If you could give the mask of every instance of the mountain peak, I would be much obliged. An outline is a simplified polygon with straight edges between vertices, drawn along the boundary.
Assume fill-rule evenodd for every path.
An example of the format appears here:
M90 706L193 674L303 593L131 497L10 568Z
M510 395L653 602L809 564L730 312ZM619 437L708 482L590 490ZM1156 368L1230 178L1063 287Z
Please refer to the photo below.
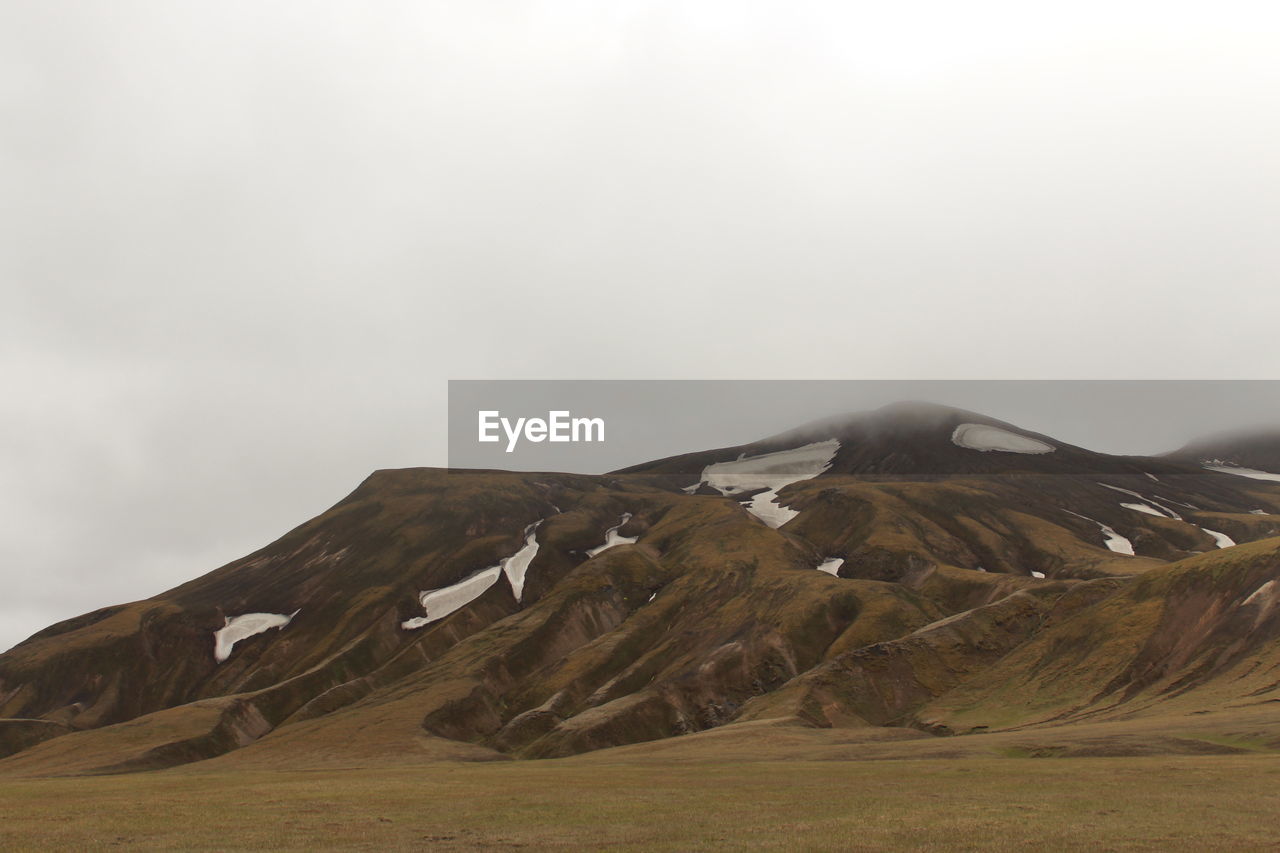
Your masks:
M874 410L848 413L815 420L765 440L769 442L797 439L830 438L868 434L884 435L895 434L902 436L927 431L953 429L961 423L1005 424L990 417L962 409L926 401L910 400L888 404Z
M1165 457L1197 464L1211 461L1270 472L1280 472L1280 427L1273 426L1219 433L1193 441Z
M741 458L763 455L833 440L840 445L823 475L939 476L1023 473L1086 474L1136 474L1187 471L1180 462L1114 456L1094 452L971 410L919 400L908 400L889 404L873 410L839 415L812 421L799 427L749 444L676 456L628 468L619 473L653 473L699 475L705 466Z

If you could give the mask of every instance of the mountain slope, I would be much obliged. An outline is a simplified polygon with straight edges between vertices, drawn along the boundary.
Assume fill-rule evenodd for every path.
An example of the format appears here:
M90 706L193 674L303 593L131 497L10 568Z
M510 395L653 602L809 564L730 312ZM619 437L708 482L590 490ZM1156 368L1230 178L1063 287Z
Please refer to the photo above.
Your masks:
M1271 536L1280 536L1280 486L1176 461L1097 454L969 412L915 404L803 428L750 446L690 454L602 476L408 470L376 472L338 505L255 553L149 600L105 609L49 627L0 657L1 772L112 772L168 766L220 756L241 766L401 763L442 755L466 759L560 756L781 717L813 726L910 726L935 734L1090 715L1108 702L1136 710L1166 703L1149 672L1195 684L1189 703L1275 644L1270 621L1256 624L1257 638L1226 615L1204 641L1222 652L1211 667L1169 638L1191 631L1184 615L1157 631L1153 607L1183 613L1210 600L1226 614L1277 572ZM1145 658L1111 654L1109 636L1126 649L1145 641ZM1021 684L1022 706L1008 697Z
M1118 718L1158 709L1211 710L1227 707L1260 707L1280 700L1280 537L1192 558L1145 574L1093 608L1057 622L966 685L921 711L921 723L955 730L1029 725L1036 722Z

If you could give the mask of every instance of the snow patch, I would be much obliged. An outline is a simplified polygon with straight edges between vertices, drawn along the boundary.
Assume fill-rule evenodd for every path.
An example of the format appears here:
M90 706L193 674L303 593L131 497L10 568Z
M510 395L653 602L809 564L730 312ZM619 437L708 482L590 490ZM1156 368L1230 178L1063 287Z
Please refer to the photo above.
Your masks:
M1046 574L1036 571L1031 571L1031 577L1039 579L1044 579Z
M502 575L502 562L475 573L448 587L420 592L419 599L421 604L426 612L425 616L412 618L402 623L402 629L411 630L420 628L432 622L442 619L475 600L492 586Z
M797 448L747 457L741 455L737 460L709 465L703 470L702 481L726 495L761 488L781 489L786 485L817 476L827 469L840 446L838 439L831 439Z
M1108 550L1130 556L1135 555L1132 543L1109 526L1083 515L1067 510L1063 510L1070 514L1098 525L1104 536L1104 542Z
M1168 516L1154 508L1144 503L1121 503L1120 506L1133 510L1157 517L1167 518Z
M1258 608L1253 625L1255 629L1269 616L1273 609L1280 600L1280 591L1275 580L1269 580L1260 586L1241 603L1245 606L1254 605Z
M525 537L524 545L514 554L495 565L479 571L447 587L419 592L419 600L425 611L425 616L412 618L401 623L401 627L406 630L414 630L441 619L476 600L505 574L517 601L521 601L526 572L538 550L539 545L536 539L536 530L543 521L538 521L527 526L524 531Z
M224 627L214 632L215 641L214 656L216 661L221 663L229 657L236 643L240 641L274 628L281 629L289 624L300 610L288 615L264 613L252 613L226 618Z
M1270 514L1266 511L1261 509L1253 509L1249 513L1256 515L1266 516Z
M1269 580L1259 587L1241 603L1247 606L1256 602L1261 606L1266 607L1275 602L1280 596L1280 589L1277 589L1277 585L1275 580Z
M1144 502L1148 502L1158 508L1161 511L1153 514L1162 515L1177 520L1182 520L1180 515L1155 499L1149 498L1137 492L1104 483L1097 483L1104 487L1136 498ZM1127 504L1121 504L1129 508L1137 508ZM1146 510L1138 510L1145 511L1152 509L1148 505Z
M823 572L827 573L833 576L838 576L838 571L844 562L844 558L830 557L824 560L821 564L817 566L817 570Z
M1045 442L990 425L968 423L958 425L953 432L951 439L956 446L983 452L997 451L1027 454L1043 454L1055 451L1055 447Z
M518 602L522 600L522 595L525 578L529 565L537 553L539 547L536 537L536 531L542 522L538 521L525 528L525 544L517 553L503 561L501 565L511 585L514 596Z
M638 540L638 536L627 537L621 536L618 532L632 517L632 513L624 513L621 517L620 523L606 531L604 543L586 551L588 558L592 557L615 546L625 544L633 544Z
M777 502L777 489L770 489L755 496L745 507L748 511L763 521L771 528L779 528L800 514L798 512Z
M1098 524L1104 536L1106 546L1114 552L1132 556L1136 555L1132 543L1125 537L1121 535L1112 528L1099 522L1094 522Z
M1223 533L1201 527L1202 531L1212 537L1215 541L1219 549L1236 546L1237 543L1230 537Z
M1260 470L1240 467L1232 465L1224 465L1206 464L1202 466L1206 469L1253 479L1273 481L1280 482L1280 474L1273 473Z
M742 455L736 460L709 465L702 471L702 481L727 496L756 489L766 489L754 496L746 508L769 526L778 528L799 514L777 502L778 492L789 484L816 477L829 468L840 446L838 439L831 439L797 448L749 457Z

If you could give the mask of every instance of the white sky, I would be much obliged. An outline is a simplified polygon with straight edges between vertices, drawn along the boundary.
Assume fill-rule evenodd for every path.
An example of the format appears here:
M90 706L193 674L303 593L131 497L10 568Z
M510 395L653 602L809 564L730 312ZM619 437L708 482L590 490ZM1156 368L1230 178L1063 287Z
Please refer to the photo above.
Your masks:
M443 463L446 378L1276 378L1280 186L1280 7L1271 2L897 3L606 2L242 2L6 0L0 4L0 546L0 649L58 618L160 591L253 549L335 502L373 468Z

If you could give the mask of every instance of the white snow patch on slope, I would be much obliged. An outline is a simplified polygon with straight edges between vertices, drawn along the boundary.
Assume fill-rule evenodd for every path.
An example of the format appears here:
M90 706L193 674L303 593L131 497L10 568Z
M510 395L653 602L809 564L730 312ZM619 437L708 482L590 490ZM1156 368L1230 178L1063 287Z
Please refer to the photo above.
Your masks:
M1177 520L1182 520L1180 515L1155 499L1149 498L1137 492L1104 483L1097 484L1112 490L1126 494L1153 505L1159 508L1160 512L1153 514L1162 515ZM1129 508L1137 508L1127 504L1121 504ZM1146 509L1151 510L1150 505Z
M736 460L709 465L702 471L702 480L725 496L760 488L767 489L754 496L747 506L748 511L760 518L770 527L778 528L799 514L778 503L776 499L779 491L787 485L818 476L829 467L840 446L838 439L831 439L797 448L749 457L741 456Z
M1260 470L1226 465L1203 465L1206 469L1253 479L1276 481L1280 482L1280 474L1277 474Z
M525 578L529 565L537 553L539 545L536 539L536 530L542 522L538 521L526 527L525 532L525 544L517 553L503 561L501 565L511 585L514 596L518 602L522 600L522 595Z
M1264 583L1243 601L1243 605L1248 605L1257 603L1261 606L1266 607L1280 597L1280 590L1277 589L1277 585L1275 580L1270 580Z
M538 550L536 531L542 520L528 525L525 529L525 543L515 554L502 560L498 564L479 571L450 586L438 589L422 591L419 595L420 602L426 612L425 616L412 618L401 623L401 627L406 630L414 630L444 618L475 600L491 587L505 572L517 601L521 600L526 572Z
M1120 503L1122 507L1140 512L1157 517L1167 518L1168 516L1154 508L1144 503Z
M1109 526L1083 515L1067 510L1063 511L1098 525L1104 536L1104 541L1107 548L1112 551L1134 557L1135 553L1132 544L1127 538L1121 535Z
M1146 476L1154 482L1161 482L1158 477L1148 472L1144 472Z
M1046 574L1036 571L1031 571L1031 577L1039 579L1044 579Z
M615 546L625 544L633 544L638 540L638 536L627 537L621 536L618 532L632 517L632 513L624 513L618 525L610 528L606 531L604 543L586 551L587 557L593 557L606 550Z
M1254 620L1254 628L1258 627L1269 615L1280 600L1280 588L1275 580L1269 580L1258 588L1242 602L1243 606L1253 605L1259 608Z
M1136 555L1132 543L1125 537L1121 535L1112 528L1099 522L1094 522L1098 524L1105 538L1105 543L1108 548L1114 552L1132 556Z
M1223 533L1201 527L1202 531L1212 537L1215 541L1219 549L1235 546L1237 543L1230 537Z
M1043 454L1055 451L1055 447L1045 442L990 425L967 423L958 425L953 432L951 439L954 444L960 447L984 452L997 451L1027 454Z
M226 618L224 627L214 632L215 641L214 656L219 663L225 661L230 655L236 643L240 641L274 628L282 628L288 625L300 610L288 615L264 613L252 613Z
M838 576L838 571L844 562L844 558L830 557L824 560L821 564L817 566L817 570L823 572L827 573L833 576Z
M817 476L827 469L840 446L838 440L831 439L796 448L749 457L741 456L736 460L707 465L702 472L702 481L726 495L759 488L781 489L786 485Z
M1260 515L1265 516L1271 514L1266 511L1261 509L1254 509L1249 512L1255 515Z
M426 612L425 616L412 618L402 623L402 628L409 630L416 629L443 618L475 600L494 584L502 576L502 562L477 572L450 586L434 590L422 591L419 596L420 602Z
M770 489L755 496L745 507L748 511L766 523L771 528L779 528L800 514L799 512L777 503L777 489Z

